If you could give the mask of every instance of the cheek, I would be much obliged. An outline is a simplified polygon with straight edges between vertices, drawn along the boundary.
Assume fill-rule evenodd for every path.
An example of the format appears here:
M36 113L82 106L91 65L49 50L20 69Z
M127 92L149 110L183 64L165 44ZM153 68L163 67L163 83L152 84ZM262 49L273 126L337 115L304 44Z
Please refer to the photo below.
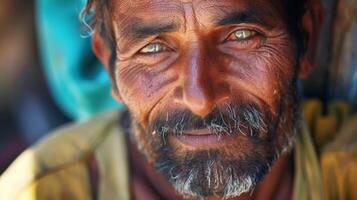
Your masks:
M134 118L140 123L145 126L145 123L150 112L169 92L172 84L177 78L168 71L155 71L152 67L142 64L137 64L129 61L127 62L122 62L117 64L116 77L117 82L117 87L122 98L124 103L129 109Z
M281 99L287 91L285 90L291 82L295 69L296 63L293 48L286 46L270 45L272 46L265 46L253 51L240 53L236 55L224 58L224 62L227 68L229 79L234 83L233 85L248 92L254 96L264 101L273 108L276 108Z

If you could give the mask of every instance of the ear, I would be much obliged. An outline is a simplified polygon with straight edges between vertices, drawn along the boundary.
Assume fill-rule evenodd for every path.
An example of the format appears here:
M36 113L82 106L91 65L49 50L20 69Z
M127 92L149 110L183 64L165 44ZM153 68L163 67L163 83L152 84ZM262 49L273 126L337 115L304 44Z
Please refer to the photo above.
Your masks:
M121 96L118 90L119 89L111 89L111 96L118 102L123 103L122 97Z
M311 0L309 4L308 8L303 15L301 25L303 36L304 47L302 56L300 58L300 64L299 79L305 79L309 75L312 70L314 65L315 55L317 47L319 35L321 28L323 20L323 9L320 0Z
M107 72L107 73L111 80L111 93L112 97L118 101L118 102L122 102L122 99L115 82L111 76L110 73L112 73L110 69L110 60L113 52L112 51L108 46L101 35L96 31L93 33L92 40L92 47L93 51L96 56L104 66Z
M104 66L107 72L109 72L109 65L111 53L112 53L111 50L105 42L101 35L96 31L95 31L92 36L92 47L93 51L96 56Z

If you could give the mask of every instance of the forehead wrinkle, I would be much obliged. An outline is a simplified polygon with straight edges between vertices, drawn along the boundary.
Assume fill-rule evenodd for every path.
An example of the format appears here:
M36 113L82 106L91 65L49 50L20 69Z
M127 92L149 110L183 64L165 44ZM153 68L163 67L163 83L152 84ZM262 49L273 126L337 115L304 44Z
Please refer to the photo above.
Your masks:
M183 9L185 13L185 31L189 33L192 32L199 30L205 30L208 26L207 22L205 19L206 16L201 17L200 15L199 17L197 11L199 10L202 3L203 2L211 2L207 0L181 0L181 2Z
M133 11L149 8L152 11L165 11L180 10L181 8L181 1L179 0L121 0L117 0L114 6L117 8L116 12L121 14L125 14L129 13L131 14L135 14L137 13Z
M164 0L152 0L148 1L138 0L122 0L120 4L117 6L117 10L115 11L114 18L116 25L120 27L130 23L132 19L135 19L143 21L154 22L158 20L158 18L175 18L177 21L178 16L183 14L182 5L181 7L180 1Z
M211 23L215 21L214 19L218 16L221 16L223 13L224 15L227 10L231 10L232 8L232 3L224 0L217 1L197 0L194 3L196 9L196 13L197 17L201 18L205 18L209 20L207 21L206 19L205 22L208 23L213 24ZM209 14L209 15L206 14L210 13Z
M150 26L154 27L156 23L157 24L166 25L160 27L166 27L165 30L167 30L170 26L172 30L177 29L183 29L182 25L184 20L184 16L182 8L180 1L176 1L177 3L170 1L159 1L151 1L141 2L137 4L133 3L128 4L127 2L123 7L117 9L122 10L127 10L124 12L117 12L113 22L116 28L116 37L118 42L122 41L129 42L136 42L144 38L145 34L134 34L133 32L140 27L147 30L142 33L150 33ZM146 34L147 36L151 34Z
M221 18L230 14L242 12L248 14L249 19L254 19L269 28L275 27L275 25L280 25L283 20L281 14L281 5L280 1L270 0L260 0L238 1L233 1L223 0L217 1L197 0L198 9L197 7L196 11L198 18L207 18L206 23L214 25L217 21L217 19ZM209 13L209 15L206 14Z
M193 2L190 0L182 0L182 7L184 12L185 26L184 25L186 33L188 31L192 31L196 29L197 29L197 19L193 5Z

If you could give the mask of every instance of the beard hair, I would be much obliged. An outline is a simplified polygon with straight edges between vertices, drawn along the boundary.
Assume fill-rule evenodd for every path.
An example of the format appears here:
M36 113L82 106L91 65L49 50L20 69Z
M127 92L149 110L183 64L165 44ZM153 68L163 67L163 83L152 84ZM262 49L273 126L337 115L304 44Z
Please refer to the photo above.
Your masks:
M289 152L293 146L294 137L300 125L299 98L297 87L297 78L288 86L286 96L282 98L277 114L273 116L267 108L251 102L245 102L226 104L222 108L218 108L207 117L203 119L188 112L175 110L168 113L159 115L151 124L149 130L145 130L133 118L132 123L133 130L131 135L141 151L153 165L155 169L167 179L181 196L188 197L202 198L210 196L219 196L223 198L237 197L244 193L251 191L270 169L271 164L283 154ZM207 127L211 134L222 135L232 135L236 134L246 139L253 147L246 151L238 144L221 149L211 149L194 152L184 152L178 147L168 145L167 138L181 134L186 130L195 130ZM244 152L232 152L232 149L238 149Z
M201 198L211 196L220 196L226 198L238 196L251 190L254 186L264 175L268 170L273 157L262 157L262 155L255 155L239 160L224 160L224 157L220 151L209 150L186 154L181 161L177 161L171 153L173 153L171 149L166 147L162 148L163 152L160 152L160 157L155 164L155 168L167 178L179 194L183 194L186 197L192 197Z

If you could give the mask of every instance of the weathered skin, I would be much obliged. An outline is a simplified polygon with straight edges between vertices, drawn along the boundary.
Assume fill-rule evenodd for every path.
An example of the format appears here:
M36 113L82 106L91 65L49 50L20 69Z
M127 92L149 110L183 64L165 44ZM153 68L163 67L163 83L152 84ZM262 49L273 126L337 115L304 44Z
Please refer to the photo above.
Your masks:
M145 126L150 118L167 105L188 106L196 115L205 116L210 112L214 105L221 103L232 94L247 93L269 105L272 110L276 110L279 94L279 76L288 80L293 74L296 54L293 42L284 25L281 9L268 1L225 1L196 1L192 2L170 1L130 1L130 3L118 3L116 7L114 26L118 41L118 59L116 76L123 101L128 103L129 108L134 107L129 104L135 104L135 114ZM254 9L261 14L260 20L264 20L269 27L250 23L216 26L215 22L224 17L224 13L249 9ZM177 26L177 30L164 34L151 36L133 41L130 37L130 27L139 25L139 20L146 24L154 24L161 20L163 24L173 24ZM134 54L154 40L167 44L173 51L153 56L146 56ZM251 29L260 31L261 35L243 42L227 41L233 31L239 29ZM127 85L131 87L123 87Z
M134 181L136 193L149 197L153 190L146 189L151 187L168 199L178 199L183 198L174 194L173 189L163 178L152 170L150 164L155 158L146 132L141 130L149 129L150 123L161 113L176 109L188 109L198 116L205 117L216 107L232 102L249 100L267 109L275 120L276 131L269 139L274 148L281 149L285 147L285 131L293 127L294 121L292 101L289 96L292 82L296 76L305 77L312 66L309 58L313 57L314 42L309 40L314 37L318 21L312 19L316 10L311 10L303 19L302 30L306 36L305 45L308 49L298 58L296 44L287 27L284 9L280 1L270 0L190 0L117 0L112 2L112 25L117 44L117 58L112 77L117 87L113 89L113 97L127 105L133 118L140 127L135 133L148 153L148 163L145 158L137 159L141 154L133 150L132 156L136 156L134 164L136 171L145 174L153 181ZM240 155L248 155L254 150L268 153L273 153L265 146L255 146L249 141L240 136L235 139L234 145L228 142L209 146L188 147L173 138L168 140L170 145L176 148L178 157L186 152L214 148L233 159L240 159ZM288 157L282 157L272 169L255 191L255 197L265 199L271 195L270 185L278 187L281 182L281 171L289 168ZM109 60L111 52L99 35L95 33L93 43L94 50L110 72ZM238 30L249 30L252 36L239 41L234 34ZM162 51L155 53L145 53L149 44L160 43ZM250 195L242 195L239 199L247 199ZM209 197L206 199L215 199L220 197Z

